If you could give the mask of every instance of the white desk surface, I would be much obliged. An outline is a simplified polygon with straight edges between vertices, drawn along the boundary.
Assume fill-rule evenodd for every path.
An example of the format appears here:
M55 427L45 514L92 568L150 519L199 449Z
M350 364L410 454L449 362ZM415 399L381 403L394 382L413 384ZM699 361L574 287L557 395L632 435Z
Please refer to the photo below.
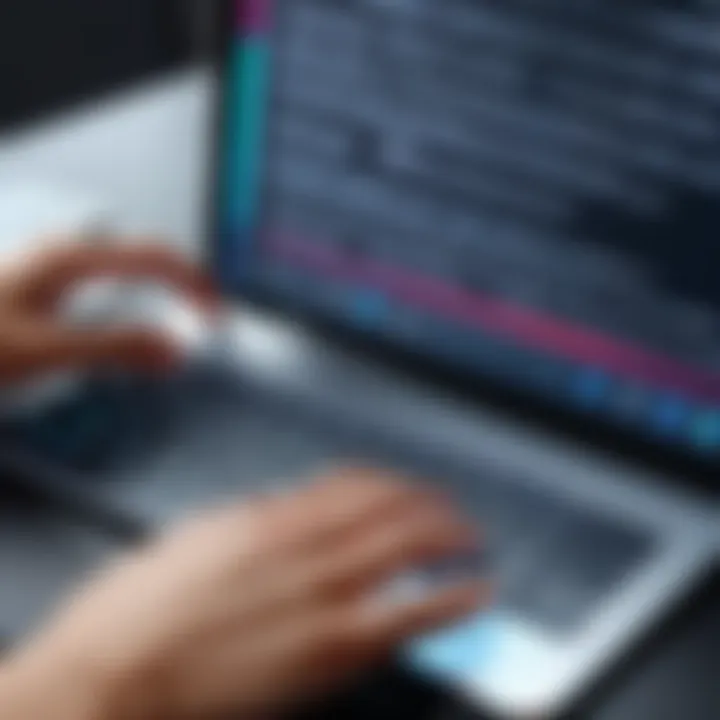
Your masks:
M211 127L213 87L210 73L201 67L180 73L168 79L151 83L24 128L20 131L0 136L0 189L11 183L38 183L63 189L108 209L121 227L129 231L158 233L178 241L183 247L195 251L203 234L202 220L207 174L207 153Z

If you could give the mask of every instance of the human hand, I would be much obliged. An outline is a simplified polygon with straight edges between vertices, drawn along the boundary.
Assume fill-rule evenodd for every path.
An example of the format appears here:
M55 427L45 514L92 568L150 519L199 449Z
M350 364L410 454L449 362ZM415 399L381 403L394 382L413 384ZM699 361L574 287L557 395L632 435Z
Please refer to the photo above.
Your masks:
M108 327L82 328L65 321L58 311L68 292L84 282L102 279L143 279L168 284L204 306L215 302L211 285L201 272L168 248L158 243L123 245L93 245L74 243L59 243L23 259L0 271L0 386L32 378L43 372L94 366L118 365L137 370L159 370L171 365L176 358L177 350L170 339L146 328L128 327Z
M265 498L207 515L191 522L125 562L79 597L59 620L9 664L6 674L37 700L16 703L24 720L48 717L45 697L54 698L53 689L63 688L52 704L54 720L140 720L208 718L226 714L255 720L285 711L332 690L389 655L405 640L471 613L483 602L483 589L475 579L410 603L394 604L380 600L377 592L402 571L475 545L475 532L440 498L407 482L368 471L347 469L290 494ZM12 720L16 717L2 711L2 687L0 683L0 714Z

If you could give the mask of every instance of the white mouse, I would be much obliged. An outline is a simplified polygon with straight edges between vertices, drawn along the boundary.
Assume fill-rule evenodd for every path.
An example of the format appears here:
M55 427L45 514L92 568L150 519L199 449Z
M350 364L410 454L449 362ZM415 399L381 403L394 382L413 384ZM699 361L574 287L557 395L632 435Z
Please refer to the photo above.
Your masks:
M129 325L143 327L168 335L189 363L213 351L216 344L217 326L202 310L176 292L152 283L136 283L112 281L100 281L86 284L69 297L62 312L67 322L87 326ZM81 371L69 372L65 371L47 375L3 393L0 397L0 411L7 415L35 413L62 401L73 394L80 392L90 374Z
M167 334L176 342L180 350L189 357L203 351L209 340L214 326L209 317L200 308L177 292L155 283L102 282L85 287L72 298L67 310L72 322L90 325L98 324L109 325L113 324L143 327Z

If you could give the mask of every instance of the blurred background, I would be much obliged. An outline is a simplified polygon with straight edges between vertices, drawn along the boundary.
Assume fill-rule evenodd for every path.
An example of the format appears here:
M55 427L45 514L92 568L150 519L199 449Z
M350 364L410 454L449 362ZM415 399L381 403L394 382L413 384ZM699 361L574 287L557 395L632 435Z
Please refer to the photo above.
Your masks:
M214 0L124 0L118 3L93 0L9 0L0 6L0 253L26 248L28 239L56 233L79 234L85 221L102 217L114 232L171 237L191 251L202 230L212 85L207 67L197 62L208 57L207 19L212 17Z
M90 97L108 93L140 80L160 75L188 63L197 50L200 3L195 0L124 0L117 2L90 0L5 0L0 7L0 129L5 129L86 100Z

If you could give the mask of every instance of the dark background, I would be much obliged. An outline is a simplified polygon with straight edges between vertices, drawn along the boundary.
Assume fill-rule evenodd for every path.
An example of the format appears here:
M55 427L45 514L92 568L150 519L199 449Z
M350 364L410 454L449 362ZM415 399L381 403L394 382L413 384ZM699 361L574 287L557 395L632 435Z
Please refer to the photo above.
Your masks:
M193 44L191 30L194 0L1 0L0 5L0 131L103 94L145 78L152 78L190 61Z

